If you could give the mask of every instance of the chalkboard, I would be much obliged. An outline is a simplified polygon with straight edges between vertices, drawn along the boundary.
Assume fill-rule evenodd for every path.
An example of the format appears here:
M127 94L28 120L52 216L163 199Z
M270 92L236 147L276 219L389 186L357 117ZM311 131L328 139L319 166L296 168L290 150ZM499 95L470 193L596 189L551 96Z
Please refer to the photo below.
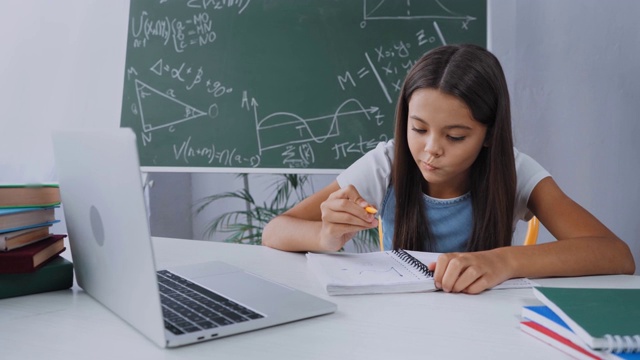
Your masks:
M487 29L486 0L407 0L401 1L379 0L184 0L131 0L121 126L132 128L137 135L142 166L206 171L219 169L244 172L333 172L346 167L380 142L392 138L396 102L400 87L409 67L426 51L446 43L474 43L485 47Z

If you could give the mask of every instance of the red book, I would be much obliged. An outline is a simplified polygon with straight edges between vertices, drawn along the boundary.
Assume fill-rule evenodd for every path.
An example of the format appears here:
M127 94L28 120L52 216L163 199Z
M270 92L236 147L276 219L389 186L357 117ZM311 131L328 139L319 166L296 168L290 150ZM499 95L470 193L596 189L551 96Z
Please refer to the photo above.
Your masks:
M48 261L65 250L64 243L64 239L67 235L53 235L48 238L26 246L10 251L0 253L0 273L8 274L11 273L25 273L34 271L43 265Z
M527 333L535 337L568 354L577 359L587 359L600 360L603 358L594 351L586 348L586 346L581 346L535 322L531 321L522 321L520 324L520 328Z

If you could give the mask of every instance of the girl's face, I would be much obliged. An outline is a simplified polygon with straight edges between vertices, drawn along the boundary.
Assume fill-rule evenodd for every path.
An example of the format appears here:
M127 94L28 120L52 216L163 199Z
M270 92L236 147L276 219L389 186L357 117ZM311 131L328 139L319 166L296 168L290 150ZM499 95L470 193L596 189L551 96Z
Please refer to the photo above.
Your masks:
M409 100L408 109L408 115L407 138L410 151L426 182L423 189L427 195L443 199L456 197L465 194L469 189L469 181L470 167L477 157L485 142L487 127L473 118L469 109L464 102L454 96L446 94L434 89L419 89L414 92Z

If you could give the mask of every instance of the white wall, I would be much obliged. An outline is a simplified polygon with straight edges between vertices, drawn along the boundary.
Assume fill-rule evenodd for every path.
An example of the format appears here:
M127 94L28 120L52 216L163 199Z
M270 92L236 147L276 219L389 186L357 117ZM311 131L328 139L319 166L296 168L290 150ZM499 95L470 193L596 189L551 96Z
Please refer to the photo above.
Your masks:
M631 246L637 264L640 264L640 222L636 219L640 211L640 158L640 141L640 30L637 23L637 16L640 12L640 2L633 0L582 0L568 1L546 0L526 1L492 0L490 9L493 15L491 48L504 64L511 92L514 130L517 147L535 158L548 170L567 194L597 217ZM552 241L551 235L545 230L540 233L541 242Z
M512 94L516 145L544 165L568 194L597 216L632 247L637 263L640 263L640 222L635 219L640 210L638 143L636 138L640 133L639 109L640 39L636 17L640 12L640 2L633 0L490 0L491 48L503 62ZM0 182L39 181L55 181L50 135L51 130L63 127L117 127L120 117L129 1L125 0L2 0L0 4L0 85L0 132ZM199 179L165 183L165 192L177 186L193 186L192 199L198 199L222 189L236 189L242 185L232 180L203 176ZM157 221L182 221L169 206L154 210ZM193 237L197 237L204 219L194 219ZM551 240L549 234L542 232L541 241Z
M63 127L118 126L121 107L128 6L128 1L70 0L52 2L40 1L3 0L0 4L0 45L2 52L0 59L0 86L1 115L3 139L0 143L2 158L2 180L14 180L15 176L29 180L54 180L50 133L52 129Z
M150 213L150 230L152 236L193 239L193 220L191 177L191 173L160 173L154 172L148 174L148 184L150 185L148 193Z
M0 182L36 182L57 181L54 168L50 132L55 129L65 127L118 127L119 123L122 95L128 12L129 2L125 0L64 0L56 1L34 0L1 0L0 5L0 128L2 133L0 144ZM57 225L53 231L65 232L64 225Z

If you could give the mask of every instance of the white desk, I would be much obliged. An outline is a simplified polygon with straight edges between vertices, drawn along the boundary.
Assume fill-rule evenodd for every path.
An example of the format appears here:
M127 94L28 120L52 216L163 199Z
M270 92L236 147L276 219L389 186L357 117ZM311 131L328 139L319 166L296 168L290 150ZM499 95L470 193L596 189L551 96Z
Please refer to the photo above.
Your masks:
M326 295L312 274L307 270L304 255L277 251L266 247L161 238L155 238L154 243L158 267L214 260L222 260L290 286L295 287L337 303L338 311L333 314L175 349L162 350L92 299L76 286L71 290L0 300L0 358L5 359L244 359L532 359L567 359L563 353L524 333L518 329L522 305L538 304L530 289L500 290L488 291L478 295L450 294L442 292L430 293L330 297ZM621 287L640 287L640 276L601 276L580 278L546 279L538 281L543 285Z

